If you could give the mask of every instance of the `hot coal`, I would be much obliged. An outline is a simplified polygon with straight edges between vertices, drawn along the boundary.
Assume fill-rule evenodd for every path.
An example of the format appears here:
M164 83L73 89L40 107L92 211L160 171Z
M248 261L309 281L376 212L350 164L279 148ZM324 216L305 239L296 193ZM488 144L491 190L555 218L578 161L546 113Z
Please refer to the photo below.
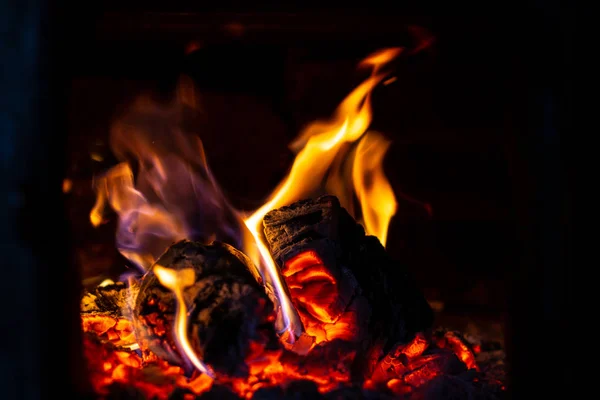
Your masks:
M304 356L283 350L269 351L253 345L251 354L245 359L250 368L250 375L244 379L220 376L215 382L200 373L187 378L182 368L176 367L161 359L143 360L141 352L121 348L95 336L92 329L85 337L85 348L92 380L98 393L107 394L109 398L127 398L132 395L162 399L187 398L213 398L220 395L224 398L281 399L303 398L326 399L394 399L398 398L427 399L448 398L465 399L494 399L502 397L502 383L504 379L499 380L497 372L503 371L503 357L497 345L486 340L467 341L456 332L442 329L429 333L419 333L408 343L396 345L378 364L375 374L367 380L352 380L348 371L339 368L352 360L352 344L338 339L315 347L308 355ZM457 353L447 345L448 339L461 341L475 358L480 371L468 367L461 359L466 359L461 351ZM101 327L98 323L87 328Z

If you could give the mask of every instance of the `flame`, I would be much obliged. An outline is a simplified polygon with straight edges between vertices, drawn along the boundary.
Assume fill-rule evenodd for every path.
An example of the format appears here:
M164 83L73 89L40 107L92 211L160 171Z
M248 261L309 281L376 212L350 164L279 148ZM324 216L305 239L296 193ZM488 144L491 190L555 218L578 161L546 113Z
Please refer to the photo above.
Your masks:
M182 221L177 219L167 210L159 205L149 203L145 196L135 188L132 170L127 163L120 163L107 172L98 182L98 193L96 202L90 214L90 220L95 227L104 222L103 214L107 202L119 216L119 225L124 228L119 229L121 240L117 239L119 249L123 255L145 270L151 265L158 252L152 253L143 250L144 246L141 242L145 239L145 234L151 232L155 237L163 239L165 249L172 240L184 238L186 234ZM129 249L133 246L133 251Z
M262 225L262 217L258 224L253 224L251 220L243 220L246 225L254 240L254 243L248 243L244 246L246 250L250 249L250 257L255 264L263 266L263 270L268 278L268 282L272 284L274 289L276 298L279 303L278 315L283 319L283 329L280 328L279 334L286 332L290 333L286 337L290 343L294 343L295 339L302 333L302 325L299 317L284 287L277 267L259 230ZM251 246L254 244L258 250L259 258Z
M99 287L103 287L107 286L115 284L114 283L114 281L110 279L105 279L97 286Z
M374 132L368 132L358 144L356 152L352 174L357 196L361 207L363 222L368 233L378 237L382 245L386 245L388 229L391 218L395 215L397 206L393 190L383 171L383 158L391 142L387 140L381 135Z
M193 285L195 281L195 271L191 268L176 270L171 269L155 264L153 268L153 271L161 284L174 293L177 303L175 329L175 337L179 346L185 355L199 371L214 378L214 373L196 355L191 344L188 339L187 330L188 323L186 310L187 308L183 294L183 290L188 287Z
M193 115L197 108L198 99L189 80L184 77L180 82L176 98L166 106L154 101L148 96L141 96L124 115L113 126L111 132L111 147L114 153L122 162L109 170L101 177L96 180L97 200L89 216L94 227L106 222L106 209L109 205L119 216L116 239L120 253L145 272L172 242L185 239L207 242L216 237L241 249L240 227L241 223L216 182L208 165L200 138L184 129L187 116ZM132 166L137 167L135 180Z
M376 70L383 65L391 61L399 55L403 50L403 48L388 48L379 50L373 53L361 61L360 66L371 66Z

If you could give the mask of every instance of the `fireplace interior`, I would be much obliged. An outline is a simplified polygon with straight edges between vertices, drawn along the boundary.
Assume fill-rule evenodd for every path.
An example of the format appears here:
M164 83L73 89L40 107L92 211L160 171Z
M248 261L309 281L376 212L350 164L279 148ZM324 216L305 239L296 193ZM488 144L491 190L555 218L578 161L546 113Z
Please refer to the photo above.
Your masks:
M547 371L547 332L563 330L568 294L567 247L565 197L564 157L547 131L562 132L567 120L562 82L537 75L545 49L526 46L543 32L555 35L556 20L535 22L507 11L488 13L473 6L439 10L294 6L267 11L231 5L215 11L192 5L131 2L128 6L109 2L80 18L70 19L58 5L42 2L39 13L51 40L40 42L39 80L27 90L40 90L42 107L28 113L40 116L29 129L36 146L26 151L26 134L5 143L37 161L26 165L5 210L18 209L7 228L9 261L24 266L7 293L23 302L9 330L22 330L22 336L3 341L32 343L7 374L9 398L35 398L58 392L82 398L226 398L271 399L516 398L529 387L528 370ZM326 161L332 146L311 155L283 201L272 200L311 142L301 134L317 121L335 121L348 142ZM385 180L396 203L387 227L384 216L386 207ZM571 378L566 364L551 371L563 384ZM354 139L349 136L365 115L369 121ZM556 104L555 120L548 116L547 103ZM546 202L545 213L535 212L541 198ZM541 236L541 226L556 236ZM30 15L33 11L15 10L16 15ZM54 368L57 378L46 376Z

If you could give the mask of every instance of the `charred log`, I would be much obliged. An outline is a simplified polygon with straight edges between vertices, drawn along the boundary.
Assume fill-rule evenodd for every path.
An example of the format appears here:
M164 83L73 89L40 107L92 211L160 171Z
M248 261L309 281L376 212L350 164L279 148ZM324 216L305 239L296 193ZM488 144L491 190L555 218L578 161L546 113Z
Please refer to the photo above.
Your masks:
M188 309L189 321L188 337L198 355L217 372L231 376L244 376L247 372L247 366L244 361L252 341L268 345L276 342L272 325L273 317L272 303L268 299L263 288L259 285L250 271L252 267L250 260L242 253L226 244L216 242L209 245L184 240L174 244L157 260L156 264L173 269L193 268L195 272L195 283L184 290L184 298ZM134 323L141 349L148 357L153 353L160 358L181 364L173 332L176 301L172 292L162 285L151 270L142 280L134 311Z
M272 254L288 284L295 306L302 311L303 322L317 320L324 326L334 329L349 310L357 314L354 339L360 342L361 350L357 356L356 364L367 368L359 373L369 377L375 364L396 342L408 342L416 332L430 328L433 321L433 312L404 265L391 259L377 238L365 234L363 227L354 220L334 196L323 196L316 199L304 200L270 212L264 217L264 232ZM320 289L316 284L319 279Z

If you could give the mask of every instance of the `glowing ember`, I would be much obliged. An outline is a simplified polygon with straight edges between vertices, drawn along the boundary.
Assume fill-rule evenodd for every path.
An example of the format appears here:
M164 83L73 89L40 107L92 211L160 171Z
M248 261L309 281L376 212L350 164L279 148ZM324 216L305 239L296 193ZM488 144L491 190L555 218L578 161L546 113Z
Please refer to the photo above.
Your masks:
M340 305L340 288L330 269L328 269L315 251L305 251L287 261L282 272L294 302L297 306L300 316L308 334L315 337L315 344L338 339L354 342L361 336L358 332L360 328L359 313L356 309L341 311L344 307ZM356 299L358 303L362 299Z
M176 388L183 389L197 395L207 392L216 383L228 387L242 398L250 399L258 389L288 384L296 380L309 380L315 383L320 393L327 393L351 382L350 366L354 353L329 347L317 347L309 356L301 356L279 349L268 349L258 342L252 342L251 349L245 360L249 367L248 376L242 377L219 375L214 379L205 374L197 374L187 379L182 368L156 358L143 359L136 352L117 346L114 340L103 344L92 336L86 336L84 340L86 354L93 385L98 394L108 394L113 383L119 383L136 388L148 398L168 399ZM410 394L434 382L435 378L445 375L454 376L470 368L461 360L467 352L473 356L467 347L458 352L439 346L439 340L431 341L419 333L410 343L397 345L380 363L372 378L363 383L364 390L388 390L397 395ZM125 326L124 322L115 323L112 318L98 316L84 320L84 331L102 336L118 324ZM449 336L460 340L455 333L447 332L439 337ZM502 382L493 382L501 391Z
M119 318L107 316L95 315L84 315L82 318L82 327L84 332L94 332L98 337L106 339L116 346L125 347L131 349L135 349L139 347L136 342L134 331L129 320L123 318Z
M468 368L479 370L479 368L475 360L475 354L480 350L477 348L472 348L462 339L461 339L457 333L450 331L437 338L437 345L441 348L447 348L451 349Z
M92 336L84 336L84 342L85 355L88 362L88 368L92 384L95 392L100 395L108 395L113 384L122 384L139 391L146 398L153 398L164 400L170 398L172 392L176 389L184 389L198 395L210 389L214 380L207 375L201 374L191 380L185 377L182 368L170 365L166 362L158 360L145 364L136 352L119 350L119 349L98 343Z
M199 371L214 378L214 373L197 357L187 337L187 321L186 304L183 295L183 290L195 283L195 273L193 269L189 268L176 271L156 264L153 268L153 271L159 280L161 284L173 292L177 302L175 330L175 336L178 344L185 355Z

